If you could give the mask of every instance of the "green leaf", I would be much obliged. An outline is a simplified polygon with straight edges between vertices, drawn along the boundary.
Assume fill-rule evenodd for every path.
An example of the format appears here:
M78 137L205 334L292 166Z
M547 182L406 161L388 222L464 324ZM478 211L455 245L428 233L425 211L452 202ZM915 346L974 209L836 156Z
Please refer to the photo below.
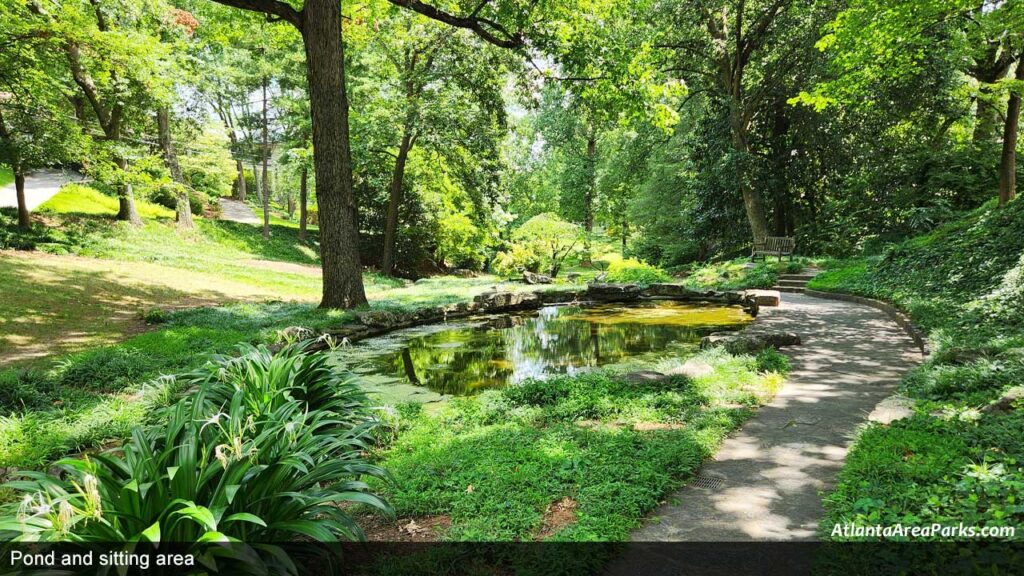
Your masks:
M222 520L222 523L225 523L235 521L241 521L248 522L265 527L268 525L260 518L252 514L242 512L244 513L239 513L233 514Z
M161 534L159 521L155 522L141 533L142 538L152 543L159 543L161 538Z

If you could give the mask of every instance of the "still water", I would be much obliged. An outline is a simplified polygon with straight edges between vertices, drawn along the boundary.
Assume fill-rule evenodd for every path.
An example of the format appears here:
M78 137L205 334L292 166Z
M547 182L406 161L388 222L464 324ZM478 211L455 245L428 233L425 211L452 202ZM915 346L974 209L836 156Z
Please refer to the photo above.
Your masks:
M339 361L353 371L371 379L373 391L386 393L404 391L404 395L469 395L488 389L504 387L531 378L542 378L556 374L571 374L594 367L619 363L631 359L650 359L691 353L701 337L711 332L739 328L752 319L738 307L657 301L631 304L605 304L589 306L554 306L528 312L474 317L461 321L397 331L382 337L368 339L335 352Z

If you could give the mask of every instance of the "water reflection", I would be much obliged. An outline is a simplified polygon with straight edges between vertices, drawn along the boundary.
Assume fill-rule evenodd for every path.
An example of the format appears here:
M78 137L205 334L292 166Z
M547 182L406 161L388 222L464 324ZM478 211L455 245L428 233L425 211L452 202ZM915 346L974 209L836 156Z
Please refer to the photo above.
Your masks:
M660 352L664 355L686 353L706 334L713 331L740 327L750 319L740 308L667 302L650 302L630 305L611 304L582 307L568 306L543 308L532 312L479 317L465 322L400 331L384 337L367 340L340 353L345 363L359 365L359 372L396 378L399 382L426 387L439 394L466 395L486 389L502 387L531 378L541 378L553 374L572 374L582 369L616 363L632 357Z

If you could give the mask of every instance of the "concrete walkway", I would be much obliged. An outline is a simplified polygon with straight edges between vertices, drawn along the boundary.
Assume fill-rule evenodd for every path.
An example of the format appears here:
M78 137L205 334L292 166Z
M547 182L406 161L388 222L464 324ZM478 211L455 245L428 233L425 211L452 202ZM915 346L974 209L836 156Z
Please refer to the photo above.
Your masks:
M219 219L249 224L261 224L262 221L248 204L244 202L228 198L221 198L219 202L221 209L221 215Z
M31 212L55 195L65 183L81 181L83 177L79 172L48 169L35 172L27 176L25 180L25 192L27 209ZM12 183L0 189L0 208L7 207L17 208L17 199L15 185Z
M713 460L706 463L695 480L674 495L632 537L633 541L767 541L816 539L817 524L824 514L819 493L832 489L855 431L875 406L892 393L904 373L922 359L910 338L882 312L863 305L814 298L797 294L784 294L780 308L763 308L752 329L795 332L802 337L803 345L784 349L792 361L792 370L777 397L723 443ZM657 561L648 553L634 559L647 563Z

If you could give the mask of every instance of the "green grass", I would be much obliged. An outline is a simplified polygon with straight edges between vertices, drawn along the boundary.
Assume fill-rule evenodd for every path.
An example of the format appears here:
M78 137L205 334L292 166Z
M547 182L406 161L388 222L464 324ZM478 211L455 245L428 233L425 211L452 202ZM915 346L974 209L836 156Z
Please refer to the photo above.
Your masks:
M871 425L857 438L835 490L826 497L827 516L820 525L826 536L835 523L888 524L899 522L918 524L963 522L975 526L1021 525L1024 521L1024 443L1024 404L1004 413L979 410L1024 381L1024 203L1015 202L1002 209L989 205L930 233L887 248L881 256L836 263L808 285L817 290L851 293L890 301L907 312L915 323L927 331L933 352L928 361L905 377L900 392L916 400L916 416L887 426Z
M115 216L119 210L118 199L87 186L75 184L67 184L58 193L37 208L37 212L45 213L104 216ZM163 206L136 199L136 207L141 217L146 218L175 218L175 212Z
M716 450L722 438L752 414L752 408L769 398L782 380L778 374L758 371L764 368L754 357L733 357L720 352L708 352L699 357L715 368L711 374L692 380L679 376L660 383L629 383L613 373L601 372L536 382L453 401L440 412L424 413L406 406L396 424L397 441L379 455L380 463L399 479L396 486L382 486L400 516L449 515L452 523L445 537L450 540L493 541L548 539L567 541L614 541L628 538L629 531L673 489L679 487ZM545 527L545 510L564 499L574 504L574 521L556 530Z
M0 166L0 187L3 187L14 182L14 176L13 171L9 168L4 166Z
M12 466L35 468L64 453L97 445L105 440L121 438L131 426L143 422L150 410L136 405L142 391L159 375L180 372L199 366L210 353L225 353L238 343L277 343L279 330L289 326L301 326L322 332L355 320L353 311L321 310L312 303L290 302L248 302L147 314L150 319L162 323L153 331L135 336L121 342L15 368L0 370L0 413L9 415L0 425L0 461ZM366 275L366 286L372 300L367 309L406 311L467 300L495 285L494 278L434 278L406 286L402 281ZM511 290L535 289L522 284L508 285ZM72 303L51 305L74 310ZM0 273L10 260L0 258ZM93 322L101 323L104 317L101 313ZM116 418L106 417L121 410ZM47 291L52 296L58 291Z
M686 275L682 283L691 289L700 290L714 289L719 290L735 290L761 288L770 288L775 285L779 274L788 273L797 273L816 261L798 256L793 262L783 261L758 262L751 268L749 258L738 258L734 260L696 264L684 271Z

